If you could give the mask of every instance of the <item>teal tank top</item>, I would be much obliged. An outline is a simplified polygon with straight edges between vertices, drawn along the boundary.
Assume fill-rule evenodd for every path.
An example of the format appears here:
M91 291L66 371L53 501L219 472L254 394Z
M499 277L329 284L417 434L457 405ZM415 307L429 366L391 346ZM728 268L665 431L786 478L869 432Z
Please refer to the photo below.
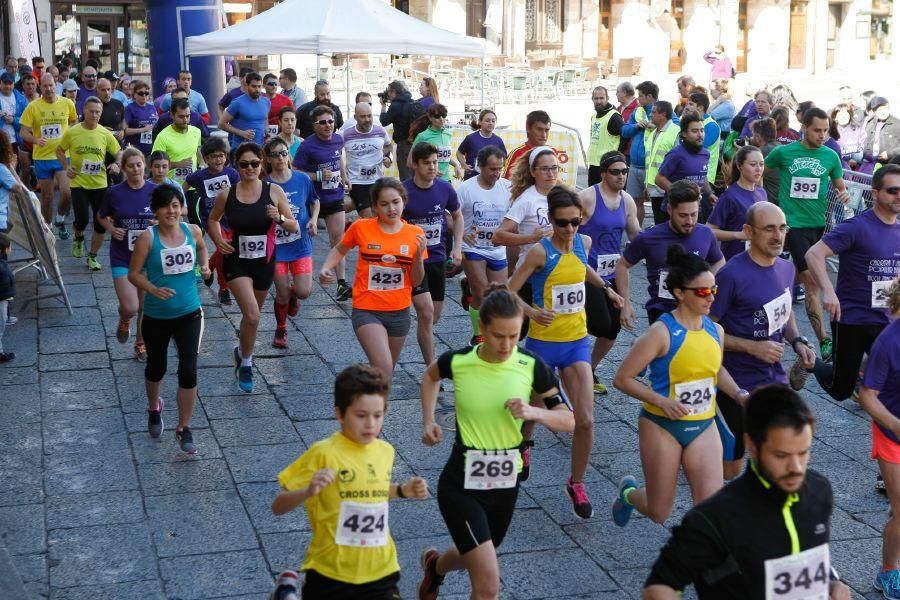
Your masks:
M164 302L151 294L146 294L144 304L144 313L148 316L159 319L174 319L194 312L201 307L194 270L197 260L197 250L188 223L179 223L185 238L181 245L170 248L163 245L158 232L158 226L152 226L153 242L145 266L148 279L154 286L170 288L175 291L175 295Z

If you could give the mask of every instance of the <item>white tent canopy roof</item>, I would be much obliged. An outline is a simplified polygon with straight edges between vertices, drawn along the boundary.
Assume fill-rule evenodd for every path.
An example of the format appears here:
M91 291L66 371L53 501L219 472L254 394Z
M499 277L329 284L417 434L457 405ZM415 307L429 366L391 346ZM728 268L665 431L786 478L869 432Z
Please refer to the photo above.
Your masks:
M199 36L186 38L186 54L191 56L230 55L386 53L465 57L485 57L485 43L482 39L461 35L431 25L408 15L379 0L287 0L241 23Z

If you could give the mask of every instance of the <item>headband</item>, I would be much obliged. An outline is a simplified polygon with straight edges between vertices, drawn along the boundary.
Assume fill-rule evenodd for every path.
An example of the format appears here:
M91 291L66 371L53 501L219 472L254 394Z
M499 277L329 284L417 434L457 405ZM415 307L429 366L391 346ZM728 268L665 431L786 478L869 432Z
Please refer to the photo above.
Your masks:
M617 152L613 153L611 152L604 156L601 160L599 166L602 171L606 171L608 167L617 162L627 162L625 156L622 154Z
M539 156L548 153L553 153L555 156L555 151L552 147L546 146L541 146L533 149L529 156L529 166L533 167L534 163Z

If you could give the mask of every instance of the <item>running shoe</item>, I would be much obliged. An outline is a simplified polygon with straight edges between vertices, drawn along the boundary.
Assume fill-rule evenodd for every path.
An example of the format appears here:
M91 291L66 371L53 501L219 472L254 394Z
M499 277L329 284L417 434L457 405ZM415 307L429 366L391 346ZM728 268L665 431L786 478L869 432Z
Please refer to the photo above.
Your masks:
M530 458L531 448L534 444L533 440L529 440L524 442L526 446L522 451L521 455L522 459L522 468L519 474L519 481L522 482L527 481L530 476Z
M437 600L440 587L444 581L444 577L438 574L436 568L437 562L440 556L439 552L433 548L428 548L421 554L421 563L423 571L423 576L418 585L418 600Z
M284 349L288 347L288 343L287 328L277 328L275 332L272 347Z
M900 599L900 568L888 571L882 571L876 574L873 583L873 587L877 590L882 592L885 598L892 599Z
M468 285L467 277L462 277L460 281L461 297L460 303L462 307L465 311L469 311L471 299L472 298L471 291Z
M881 474L877 474L876 481L874 485L874 489L880 493L886 494L886 488L885 483Z
M484 338L483 335L475 335L470 338L470 346L474 346L476 345L484 342Z
M574 483L570 477L566 485L566 491L570 498L573 504L573 511L576 516L583 519L590 519L593 515L593 508L590 502L583 482Z
M101 266L97 259L96 255L90 252L86 260L86 264L90 270L95 271L101 271Z
M116 336L117 340L121 345L127 342L130 336L130 320L124 320L120 319L116 332Z
M232 305L232 299L229 290L220 290L218 293L218 300L220 304L224 306L228 306Z
M144 364L147 360L147 352L146 347L144 342L135 343L133 350L135 359Z
M615 524L621 527L625 527L630 519L634 506L626 501L625 493L629 491L637 488L637 482L633 476L628 475L621 479L618 488L618 495L612 506L612 514Z
M12 352L8 352L6 353L0 352L0 363L6 363L11 361L15 359L15 354Z
M593 388L595 394L600 395L604 395L608 394L608 390L607 386L600 381L598 376L595 373L593 377L594 381Z
M352 297L352 287L348 286L346 282L339 282L337 287L336 296L336 301L346 301Z
M164 429L164 423L162 418L163 404L162 398L158 398L158 408L154 411L148 410L148 431L151 438L159 438Z
M298 298L292 294L289 300L288 307L288 315L292 317L296 317L299 313L300 307L300 303Z
M190 455L194 455L197 449L194 443L192 432L189 427L177 427L175 430L175 437L180 443L182 451Z
M6 322L6 326L11 326L17 324L19 320L16 316L8 315Z
M64 220L56 220L54 223L57 229L60 240L66 240L71 236L67 228L66 224Z
M789 371L788 378L791 388L797 391L802 390L810 374L803 366L801 358L797 358L792 365Z
M238 370L238 378L239 388L246 393L252 393L253 389L253 374L251 366L240 366Z
M804 288L801 284L794 285L793 295L793 299L794 303L804 302L806 298L806 293Z
M822 361L827 363L831 361L833 353L833 341L829 338L824 338L820 344L820 352Z
M77 238L73 241L72 250L72 256L79 259L83 257L84 251L84 245L85 241L84 238L79 239Z
M299 576L295 571L285 570L277 577L275 590L269 595L268 600L284 600L290 593L299 596Z

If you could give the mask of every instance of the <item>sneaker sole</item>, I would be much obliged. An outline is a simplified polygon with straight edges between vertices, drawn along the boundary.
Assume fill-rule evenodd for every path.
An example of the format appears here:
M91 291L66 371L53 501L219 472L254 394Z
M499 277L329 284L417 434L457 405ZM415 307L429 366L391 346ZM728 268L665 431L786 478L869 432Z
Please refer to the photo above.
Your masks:
M573 515L582 520L587 520L593 518L594 514L594 510L592 506L590 516L583 517L576 512L574 506L574 500L572 496L569 492L567 485L564 485L564 489L568 498L569 498L572 503L572 511Z
M422 579L417 586L417 598L420 598L424 592L422 588L425 581L426 574L428 573L427 563L427 558L431 552L438 552L436 548L426 548L420 556L420 565L422 569L423 573Z

